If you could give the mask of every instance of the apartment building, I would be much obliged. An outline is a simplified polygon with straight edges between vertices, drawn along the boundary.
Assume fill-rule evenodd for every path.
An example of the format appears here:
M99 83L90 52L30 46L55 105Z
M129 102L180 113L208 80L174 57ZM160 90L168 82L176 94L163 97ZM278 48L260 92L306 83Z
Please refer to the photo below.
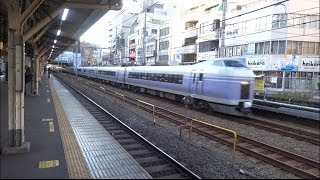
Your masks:
M150 0L148 1L144 1L142 11L137 15L137 19L133 26L130 29L128 36L128 55L130 59L130 64L143 65L155 65L157 62L161 64L160 61L156 61L159 57L158 53L160 48L162 48L162 44L159 41L160 30L160 26L174 16L176 12L176 6L171 3L157 2Z
M219 34L220 20L222 12L220 8L221 1L212 1L201 0L197 1L192 1L179 7L180 10L179 15L175 20L171 22L171 26L167 28L171 29L170 36L174 37L174 41L169 41L168 47L170 47L170 52L168 64L170 65L185 64L192 64L196 62L210 58L214 58L218 57L219 41Z
M272 88L285 89L318 89L316 84L319 76L319 70L320 66L319 59L319 15L318 2L314 1L292 0L279 5L272 6L256 11L255 10L279 2L272 0L260 0L258 1L251 1L239 2L235 8L229 9L227 15L225 39L225 56L229 57L234 56L243 56L247 57L247 63L248 67L254 70L257 75L264 75ZM248 12L248 14L237 17L237 16Z

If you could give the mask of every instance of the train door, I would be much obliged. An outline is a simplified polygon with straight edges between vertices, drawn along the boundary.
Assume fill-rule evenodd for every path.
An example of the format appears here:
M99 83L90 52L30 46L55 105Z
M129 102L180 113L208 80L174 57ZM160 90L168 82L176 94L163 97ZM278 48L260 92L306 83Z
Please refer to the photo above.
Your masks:
M191 94L193 94L202 95L203 93L203 73L195 72L197 71L192 71L191 73L189 90Z

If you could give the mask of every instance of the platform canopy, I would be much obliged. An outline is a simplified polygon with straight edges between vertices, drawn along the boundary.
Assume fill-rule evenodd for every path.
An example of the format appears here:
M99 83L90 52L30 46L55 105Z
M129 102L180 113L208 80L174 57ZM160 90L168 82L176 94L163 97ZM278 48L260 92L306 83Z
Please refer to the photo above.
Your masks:
M25 54L32 56L36 46L44 59L54 59L65 50L79 40L80 36L104 15L110 10L120 10L122 7L122 0L22 0L18 1L21 8L22 18L21 22L23 37L25 41ZM1 25L0 32L1 42L5 45L7 45L8 39L8 11L7 6L8 0L0 0L0 14L1 18L0 21ZM62 21L62 17L65 11L68 11L66 18ZM58 30L62 31L57 35ZM0 51L6 51L5 48ZM51 51L52 51L52 55L50 56Z

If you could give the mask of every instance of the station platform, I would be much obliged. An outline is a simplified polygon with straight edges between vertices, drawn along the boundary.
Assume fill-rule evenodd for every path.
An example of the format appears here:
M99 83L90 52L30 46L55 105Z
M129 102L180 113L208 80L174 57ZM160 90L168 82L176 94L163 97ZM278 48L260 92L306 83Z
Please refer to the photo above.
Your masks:
M119 179L150 179L151 177L121 146L98 122L60 82L53 76L49 79L43 77L39 88L39 95L32 95L30 92L30 85L27 84L27 89L25 97L25 134L26 142L30 142L30 152L18 154L1 154L1 179L33 179L51 179L55 178L60 179L94 179L98 178ZM1 149L7 145L8 139L8 101L7 82L1 79Z

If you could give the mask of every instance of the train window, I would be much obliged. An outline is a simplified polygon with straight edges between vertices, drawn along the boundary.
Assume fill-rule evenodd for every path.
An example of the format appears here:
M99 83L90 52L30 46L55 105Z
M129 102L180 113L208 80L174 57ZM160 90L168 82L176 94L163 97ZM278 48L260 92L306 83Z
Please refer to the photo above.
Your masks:
M165 74L149 73L145 73L129 72L128 77L129 78L142 79L147 80L158 81L172 83L178 84L182 84L183 79L183 75L171 74Z
M199 81L202 81L203 79L203 73L200 73L199 77Z
M147 79L147 73L141 73L142 75L142 79Z
M177 75L179 76L178 79L178 84L182 84L183 80L183 75Z
M147 73L147 80L152 80L151 77L152 77L152 73Z
M154 73L150 73L148 76L149 80L155 81L156 80L155 75Z

